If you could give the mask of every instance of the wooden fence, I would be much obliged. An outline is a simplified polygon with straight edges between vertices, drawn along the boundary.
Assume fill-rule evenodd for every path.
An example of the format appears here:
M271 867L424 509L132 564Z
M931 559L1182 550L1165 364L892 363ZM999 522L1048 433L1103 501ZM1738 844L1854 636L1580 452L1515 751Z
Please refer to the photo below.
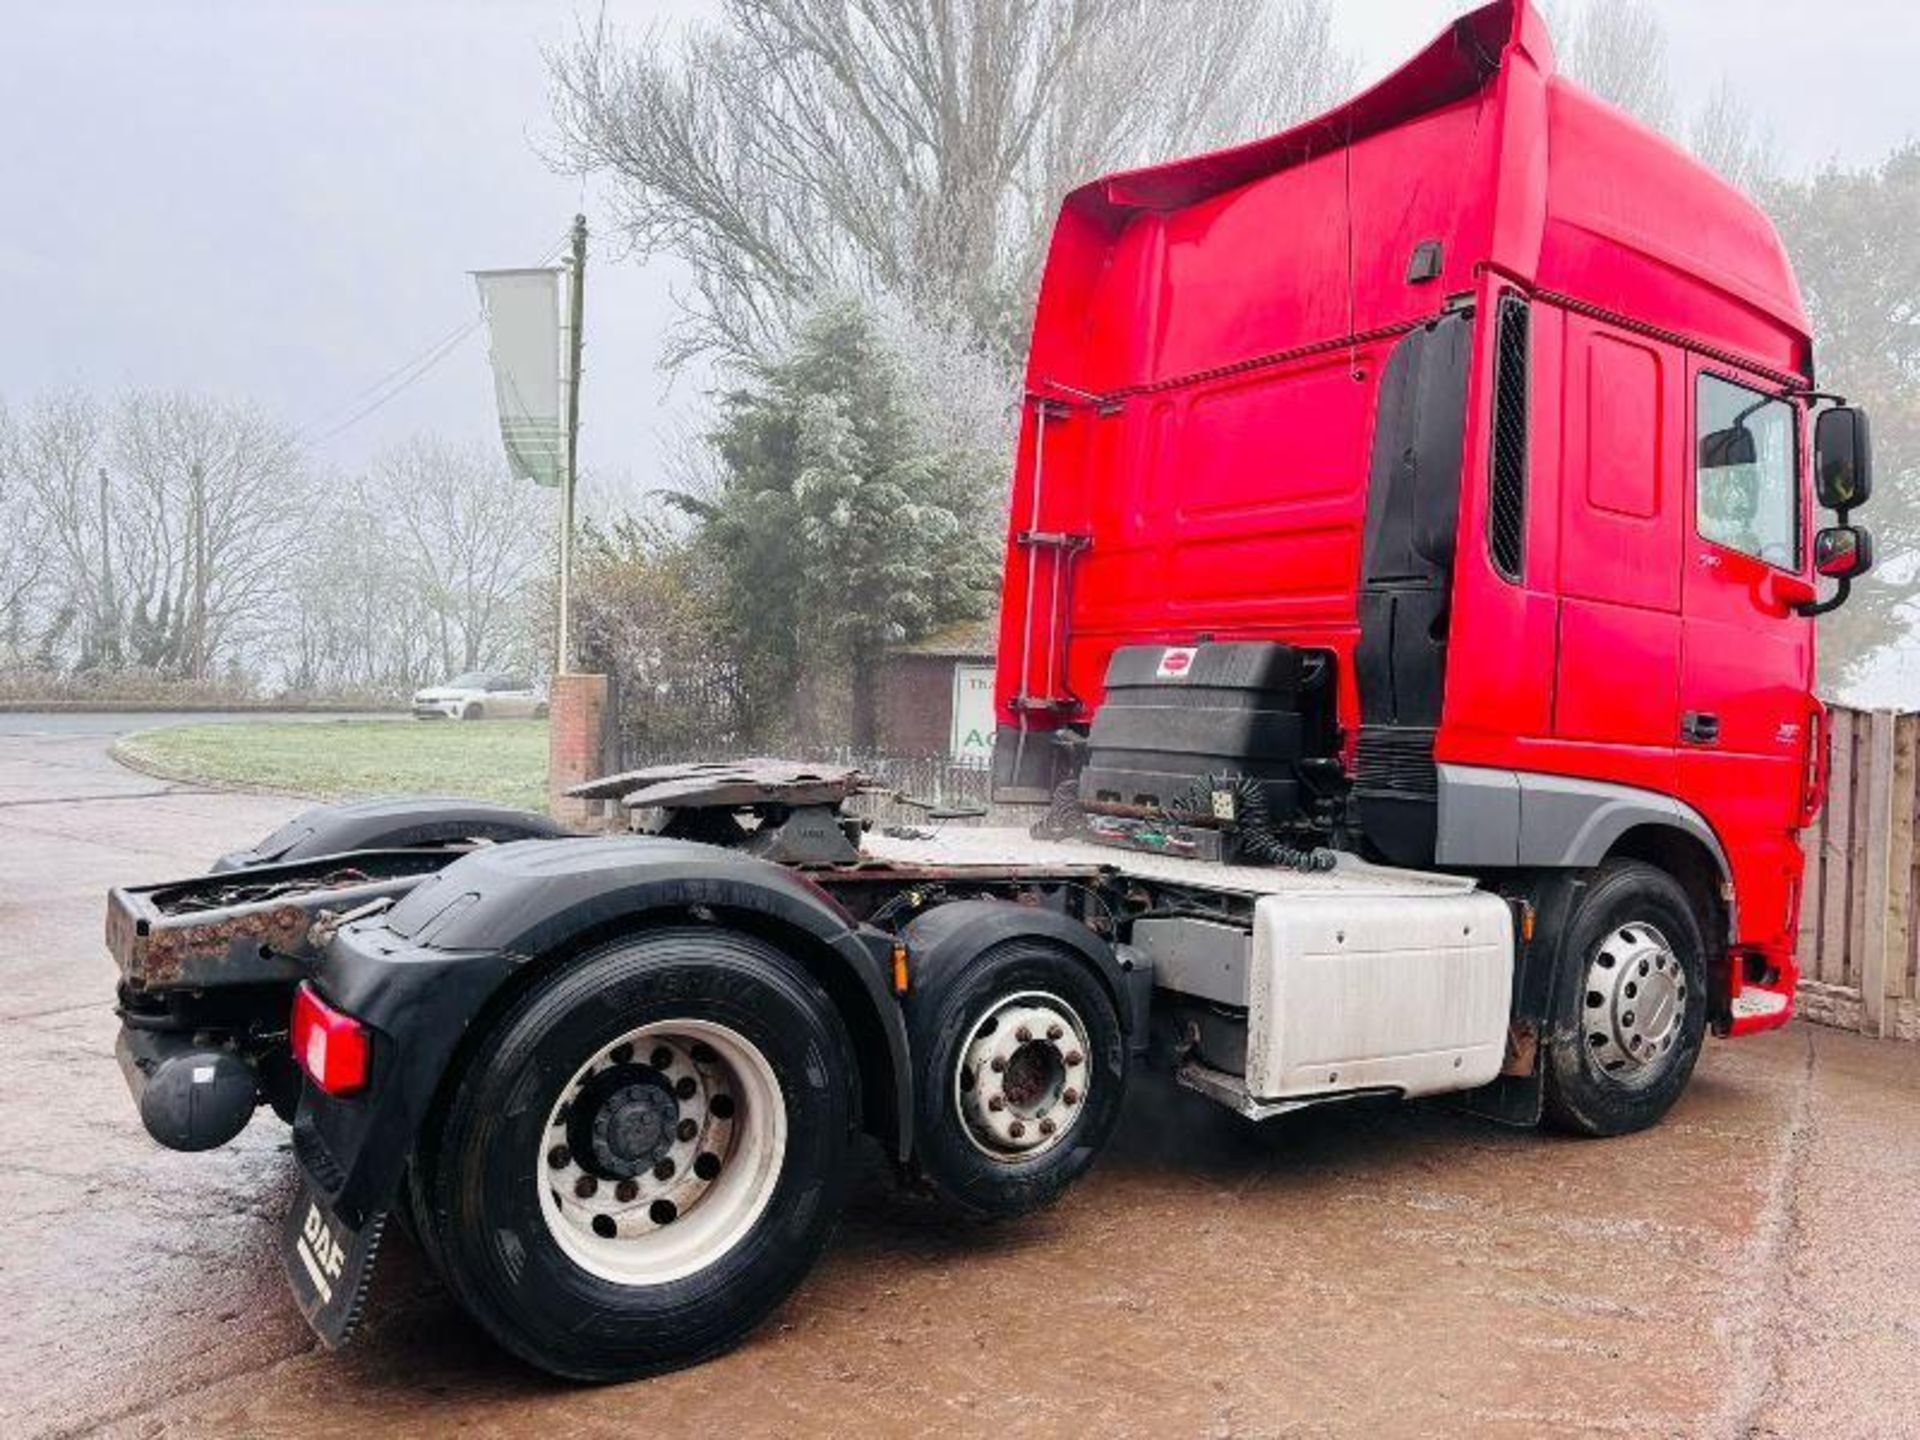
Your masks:
M1828 803L1820 819L1803 834L1806 865L1798 942L1801 977L1797 1011L1808 1019L1873 1035L1920 1041L1920 875L1916 828L1920 826L1920 714L1856 710L1835 706L1830 711L1831 774Z

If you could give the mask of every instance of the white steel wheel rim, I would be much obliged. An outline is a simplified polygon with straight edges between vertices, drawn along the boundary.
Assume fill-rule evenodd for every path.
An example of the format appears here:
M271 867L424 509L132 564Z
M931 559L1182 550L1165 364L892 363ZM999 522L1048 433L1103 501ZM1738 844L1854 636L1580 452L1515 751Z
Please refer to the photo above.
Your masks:
M1646 1084L1666 1068L1683 1035L1690 986L1683 964L1659 929L1641 920L1621 925L1601 942L1590 961L1581 1002L1581 1026L1584 1043L1596 1067L1615 1080L1626 1085Z
M1027 992L998 1000L976 1023L961 1047L953 1081L953 1103L969 1142L991 1158L1008 1163L1033 1159L1063 1144L1085 1111L1093 1073L1087 1029L1071 1004L1045 992Z
M640 1026L599 1049L562 1088L547 1118L533 1163L540 1207L549 1235L574 1264L605 1281L628 1286L661 1285L685 1278L712 1265L741 1242L767 1207L784 1167L788 1120L779 1079L758 1047L727 1026L705 1020L675 1019ZM656 1077L666 1082L673 1106L660 1112ZM593 1137L585 1155L575 1153L584 1121ZM587 1106L577 1120L574 1106Z

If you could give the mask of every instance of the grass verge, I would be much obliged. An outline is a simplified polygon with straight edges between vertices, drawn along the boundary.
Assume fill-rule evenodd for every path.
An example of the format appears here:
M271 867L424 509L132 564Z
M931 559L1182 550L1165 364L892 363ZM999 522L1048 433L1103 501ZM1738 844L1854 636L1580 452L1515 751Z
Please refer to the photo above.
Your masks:
M274 791L331 800L394 794L433 794L479 798L544 811L549 729L545 721L487 721L478 723L346 720L287 722L237 722L169 727L127 735L114 746L114 755L137 770L167 778Z

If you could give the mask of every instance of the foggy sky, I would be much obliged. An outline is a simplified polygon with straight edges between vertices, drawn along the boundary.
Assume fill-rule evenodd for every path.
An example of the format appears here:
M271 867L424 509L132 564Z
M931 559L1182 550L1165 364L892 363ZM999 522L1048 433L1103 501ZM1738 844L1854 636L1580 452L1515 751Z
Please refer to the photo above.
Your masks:
M583 198L591 223L602 213L592 189L551 171L539 151L549 139L542 46L561 42L589 5L498 0L10 0L0 8L0 134L6 135L0 290L9 330L0 351L0 395L13 402L50 387L174 386L253 398L303 428L323 462L348 468L417 429L492 440L492 397L479 333L387 406L332 434L371 385L477 314L468 269L538 263L554 246ZM1725 74L1773 128L1789 166L1868 161L1919 130L1912 75L1920 72L1920 21L1893 0L1820 7L1774 0L1691 0L1659 7L1670 31L1675 89L1690 102ZM704 377L684 376L670 389L654 367L685 276L669 263L622 260L599 234L591 269L582 465L648 486L662 433L698 405ZM1338 35L1372 81L1430 39L1465 0L1335 0ZM609 18L627 28L711 13L714 0L608 0Z

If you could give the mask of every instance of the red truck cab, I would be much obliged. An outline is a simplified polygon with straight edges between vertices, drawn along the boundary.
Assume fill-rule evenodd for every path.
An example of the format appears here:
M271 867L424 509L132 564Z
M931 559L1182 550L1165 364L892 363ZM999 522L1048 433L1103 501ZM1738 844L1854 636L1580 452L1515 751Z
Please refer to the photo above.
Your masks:
M999 653L996 782L1003 797L1040 799L1066 774L1062 755L1100 712L1109 665L1121 647L1271 639L1329 657L1349 822L1366 852L1401 865L1490 873L1587 869L1621 856L1654 863L1684 884L1716 940L1711 1019L1723 1033L1783 1024L1790 1014L1802 859L1796 833L1817 811L1825 759L1813 636L1819 574L1849 579L1869 562L1867 536L1846 526L1815 537L1815 381L1809 323L1782 242L1757 204L1676 146L1559 75L1545 26L1527 0L1503 0L1463 17L1414 60L1344 107L1274 138L1081 186L1063 204L1039 300L1017 463ZM1823 413L1830 505L1865 499L1864 419L1841 406Z
M632 834L566 835L544 817L431 797L317 807L199 877L115 889L107 899L123 1072L148 1133L181 1151L225 1145L265 1102L287 1119L300 1175L281 1250L298 1307L330 1346L358 1324L388 1215L402 1211L467 1311L505 1347L554 1374L604 1382L704 1359L739 1341L795 1288L832 1230L859 1129L958 1214L1011 1218L1048 1205L1086 1171L1114 1131L1137 1063L1254 1122L1325 1104L1440 1096L1503 1123L1609 1137L1655 1125L1683 1093L1707 1036L1781 1024L1791 1012L1802 827L1824 788L1813 622L1871 562L1870 538L1845 518L1871 491L1865 418L1815 389L1807 322L1778 239L1757 207L1684 154L1557 76L1548 39L1526 0L1503 0L1464 18L1404 69L1333 114L1267 141L1085 185L1064 201L1039 304L1014 492L997 689L996 790L1047 808L1028 826L876 827L849 806L873 787L857 769L764 759L645 767L573 790L626 808Z

